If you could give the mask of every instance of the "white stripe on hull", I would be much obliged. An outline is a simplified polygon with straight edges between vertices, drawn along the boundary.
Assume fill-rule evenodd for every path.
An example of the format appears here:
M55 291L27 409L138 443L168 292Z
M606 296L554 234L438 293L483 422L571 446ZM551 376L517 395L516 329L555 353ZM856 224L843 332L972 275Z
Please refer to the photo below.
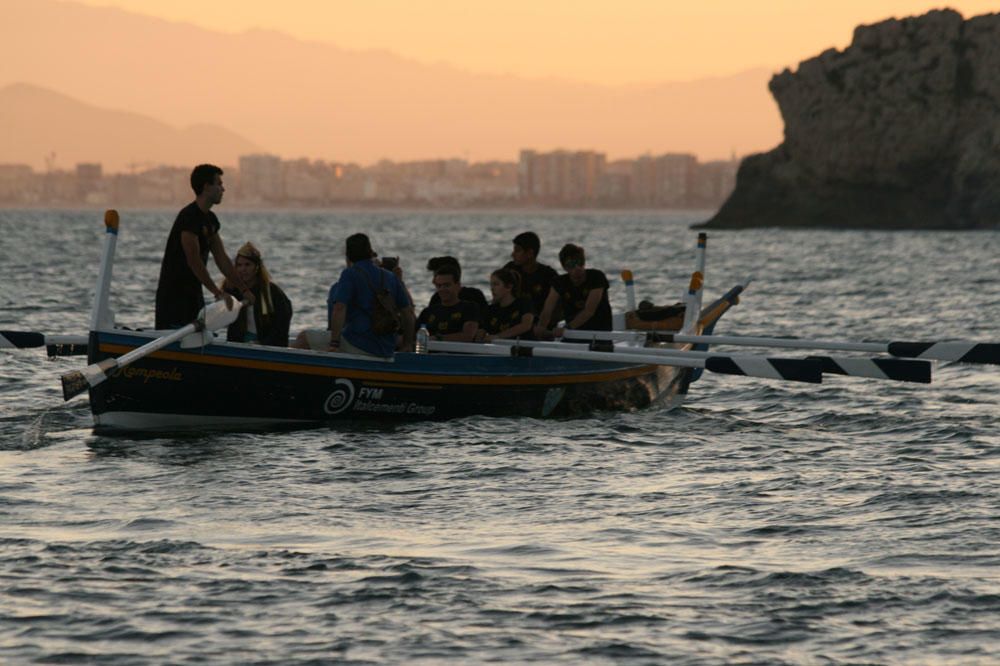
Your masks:
M182 432L211 430L226 431L240 431L261 430L277 427L314 426L321 425L325 421L313 420L245 417L135 412L107 412L94 416L95 428L100 429L145 432ZM667 386L651 398L651 403L665 409L676 409L686 400L686 394L672 390L675 382L669 382Z
M95 427L113 429L143 431L228 430L252 430L278 426L291 426L315 424L319 422L309 420L243 417L133 412L106 412L100 415L95 415Z

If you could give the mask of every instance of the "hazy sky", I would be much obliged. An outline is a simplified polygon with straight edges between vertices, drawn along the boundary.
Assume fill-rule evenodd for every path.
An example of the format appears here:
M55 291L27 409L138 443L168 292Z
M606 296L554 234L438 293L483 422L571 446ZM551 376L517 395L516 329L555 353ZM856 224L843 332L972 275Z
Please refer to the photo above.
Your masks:
M508 0L501 2L469 0L77 0L94 6L111 6L166 19L186 22L214 30L237 32L253 28L275 29L298 38L328 42L350 49L383 49L427 63L444 62L476 72L505 73L534 77L556 77L608 84L685 80L736 73L759 65L781 70L830 47L842 48L849 44L854 26L894 16L914 15L947 5L967 17L1000 10L996 0L954 0L948 3L919 0Z

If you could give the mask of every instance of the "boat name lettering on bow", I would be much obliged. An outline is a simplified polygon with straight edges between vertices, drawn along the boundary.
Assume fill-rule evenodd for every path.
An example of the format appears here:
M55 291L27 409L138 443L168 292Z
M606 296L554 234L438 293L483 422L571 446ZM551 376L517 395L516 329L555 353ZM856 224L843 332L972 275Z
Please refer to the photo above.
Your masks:
M112 377L121 377L125 379L129 379L142 378L144 384L152 380L161 380L178 382L183 380L183 374L175 367L168 370L158 370L146 368L138 368L130 366L115 369L111 374Z

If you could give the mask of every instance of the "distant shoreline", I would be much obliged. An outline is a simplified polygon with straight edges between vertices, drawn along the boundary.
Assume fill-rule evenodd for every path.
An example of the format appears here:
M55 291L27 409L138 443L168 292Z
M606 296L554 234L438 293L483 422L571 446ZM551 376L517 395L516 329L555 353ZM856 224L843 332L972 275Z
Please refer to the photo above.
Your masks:
M716 210L709 208L654 208L632 207L554 207L532 206L460 206L453 207L405 204L379 204L365 205L353 204L317 206L285 206L277 205L267 206L228 204L222 203L215 210L220 216L228 212L267 212L271 211L290 212L356 211L363 212L439 212L443 213L480 212L570 214L575 213L641 213L645 214L668 213L704 213L707 220ZM122 211L157 211L176 212L190 201L179 200L176 205L106 205L58 203L54 204L0 205L1 211L38 211L51 210L56 211L79 210L103 211L111 208Z

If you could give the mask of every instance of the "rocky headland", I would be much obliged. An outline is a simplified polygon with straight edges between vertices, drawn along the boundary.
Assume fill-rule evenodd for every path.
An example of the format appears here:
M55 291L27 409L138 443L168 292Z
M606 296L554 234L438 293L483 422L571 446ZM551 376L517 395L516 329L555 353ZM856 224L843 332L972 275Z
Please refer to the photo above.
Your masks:
M841 52L833 48L800 64L797 72L786 70L771 79L769 88L779 106L785 127L783 143L769 152L746 157L740 166L735 190L715 216L703 225L712 229L771 226L954 229L997 228L1000 224L1000 13L965 19L953 10L938 10L916 17L856 27L851 45Z

